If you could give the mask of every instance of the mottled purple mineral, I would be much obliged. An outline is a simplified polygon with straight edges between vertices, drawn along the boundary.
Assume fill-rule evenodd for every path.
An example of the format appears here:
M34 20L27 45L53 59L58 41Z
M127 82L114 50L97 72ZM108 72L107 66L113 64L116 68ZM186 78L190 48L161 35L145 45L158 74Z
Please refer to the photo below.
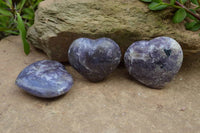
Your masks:
M121 54L121 52L119 46L112 40L108 38L100 38L95 40L87 38L80 38L76 40L71 44L71 45L68 52L68 58L71 65L80 73L89 80L95 82L97 82L102 80L109 74L116 69L116 68L120 62Z
M18 76L16 80L16 85L18 86L27 92L35 96L41 97L44 98L50 98L59 96L69 91L72 86L73 82L72 76L69 74L65 68L65 66L60 63L56 61L48 60L43 60L34 63L26 67Z
M137 80L147 86L154 88L163 88L166 83L171 81L174 76L179 70L182 64L183 58L183 53L181 48L177 41L171 38L167 37L158 37L154 39L149 41L139 41L132 44L127 50L124 56L125 65L128 70L129 74Z

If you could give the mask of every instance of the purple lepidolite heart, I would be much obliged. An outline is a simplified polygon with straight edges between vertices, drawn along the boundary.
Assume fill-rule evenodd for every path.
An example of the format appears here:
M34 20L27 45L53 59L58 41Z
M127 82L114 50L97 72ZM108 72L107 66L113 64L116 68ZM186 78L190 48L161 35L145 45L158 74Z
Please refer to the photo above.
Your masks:
M163 88L166 83L171 81L174 76L179 70L182 64L183 58L183 53L181 47L178 43L178 42L171 38L167 37L158 37L149 41L139 41L132 44L127 50L124 56L124 61L130 75L140 82L146 85L147 86L154 88Z
M76 40L71 44L71 45L68 52L68 58L71 65L80 73L89 80L95 82L101 81L102 80L109 74L116 69L117 66L119 65L121 56L121 52L119 46L112 40L108 38L100 38L95 40L87 38L80 38Z
M65 68L65 66L60 63L56 61L48 60L41 60L43 61L38 61L26 67L18 76L16 80L16 85L18 86L27 92L35 96L46 98L50 98L59 96L69 91L72 86L73 82L72 76L69 74Z

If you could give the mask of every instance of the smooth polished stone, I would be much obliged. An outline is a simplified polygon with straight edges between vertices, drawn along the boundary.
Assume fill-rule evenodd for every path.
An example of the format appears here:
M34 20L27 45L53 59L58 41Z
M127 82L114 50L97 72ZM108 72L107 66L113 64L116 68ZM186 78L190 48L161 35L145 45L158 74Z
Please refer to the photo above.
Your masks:
M117 43L116 43L112 40L108 38L100 38L95 40L87 38L79 38L74 41L70 46L68 53L68 58L71 65L80 73L86 78L91 81L94 82L102 81L105 77L115 70L119 64L120 63L121 53L120 49Z
M25 91L32 95L44 98L51 98L59 96L64 94L69 91L73 84L73 80L71 75L69 74L65 68L65 66L60 63L56 61L48 60L41 60L43 61L38 61L26 67L18 76L16 80L16 85L23 89Z
M124 61L127 69L130 75L137 80L147 86L154 88L160 88L164 87L166 83L170 82L173 78L175 74L177 74L179 70L181 67L183 59L183 54L182 49L178 42L175 40L171 38L167 37L158 37L149 41L138 41L132 44L127 50L124 56Z

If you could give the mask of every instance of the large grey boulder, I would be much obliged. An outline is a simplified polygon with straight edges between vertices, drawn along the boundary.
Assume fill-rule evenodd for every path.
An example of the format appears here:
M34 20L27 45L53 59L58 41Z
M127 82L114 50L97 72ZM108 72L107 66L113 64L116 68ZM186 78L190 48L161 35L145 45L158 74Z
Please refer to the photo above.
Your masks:
M41 2L35 16L35 22L33 26L29 28L27 37L30 43L34 46L42 50L52 59L64 62L68 60L67 53L70 45L72 41L80 37L97 38L104 37L108 37L112 39L118 43L123 54L129 45L130 46L133 42L140 40L149 40L155 37L162 36L166 36L171 37L178 41L181 45L185 53L189 51L194 52L200 50L200 38L197 32L186 31L183 24L173 24L171 20L172 15L171 10L166 10L161 12L157 12L149 11L146 4L141 2L138 0L56 0L46 0L43 2Z

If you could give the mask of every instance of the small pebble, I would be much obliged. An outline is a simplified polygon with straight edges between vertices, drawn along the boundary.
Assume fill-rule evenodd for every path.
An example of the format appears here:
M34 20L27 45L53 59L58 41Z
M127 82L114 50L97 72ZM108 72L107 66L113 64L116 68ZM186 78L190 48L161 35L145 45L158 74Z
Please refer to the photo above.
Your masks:
M59 96L64 94L69 91L72 86L73 82L72 76L69 74L65 68L65 66L60 63L56 61L48 60L41 60L43 61L38 61L26 67L18 76L16 80L16 85L18 86L25 91L32 95L44 98L51 98Z
M186 107L183 107L179 110L181 111L185 111Z

